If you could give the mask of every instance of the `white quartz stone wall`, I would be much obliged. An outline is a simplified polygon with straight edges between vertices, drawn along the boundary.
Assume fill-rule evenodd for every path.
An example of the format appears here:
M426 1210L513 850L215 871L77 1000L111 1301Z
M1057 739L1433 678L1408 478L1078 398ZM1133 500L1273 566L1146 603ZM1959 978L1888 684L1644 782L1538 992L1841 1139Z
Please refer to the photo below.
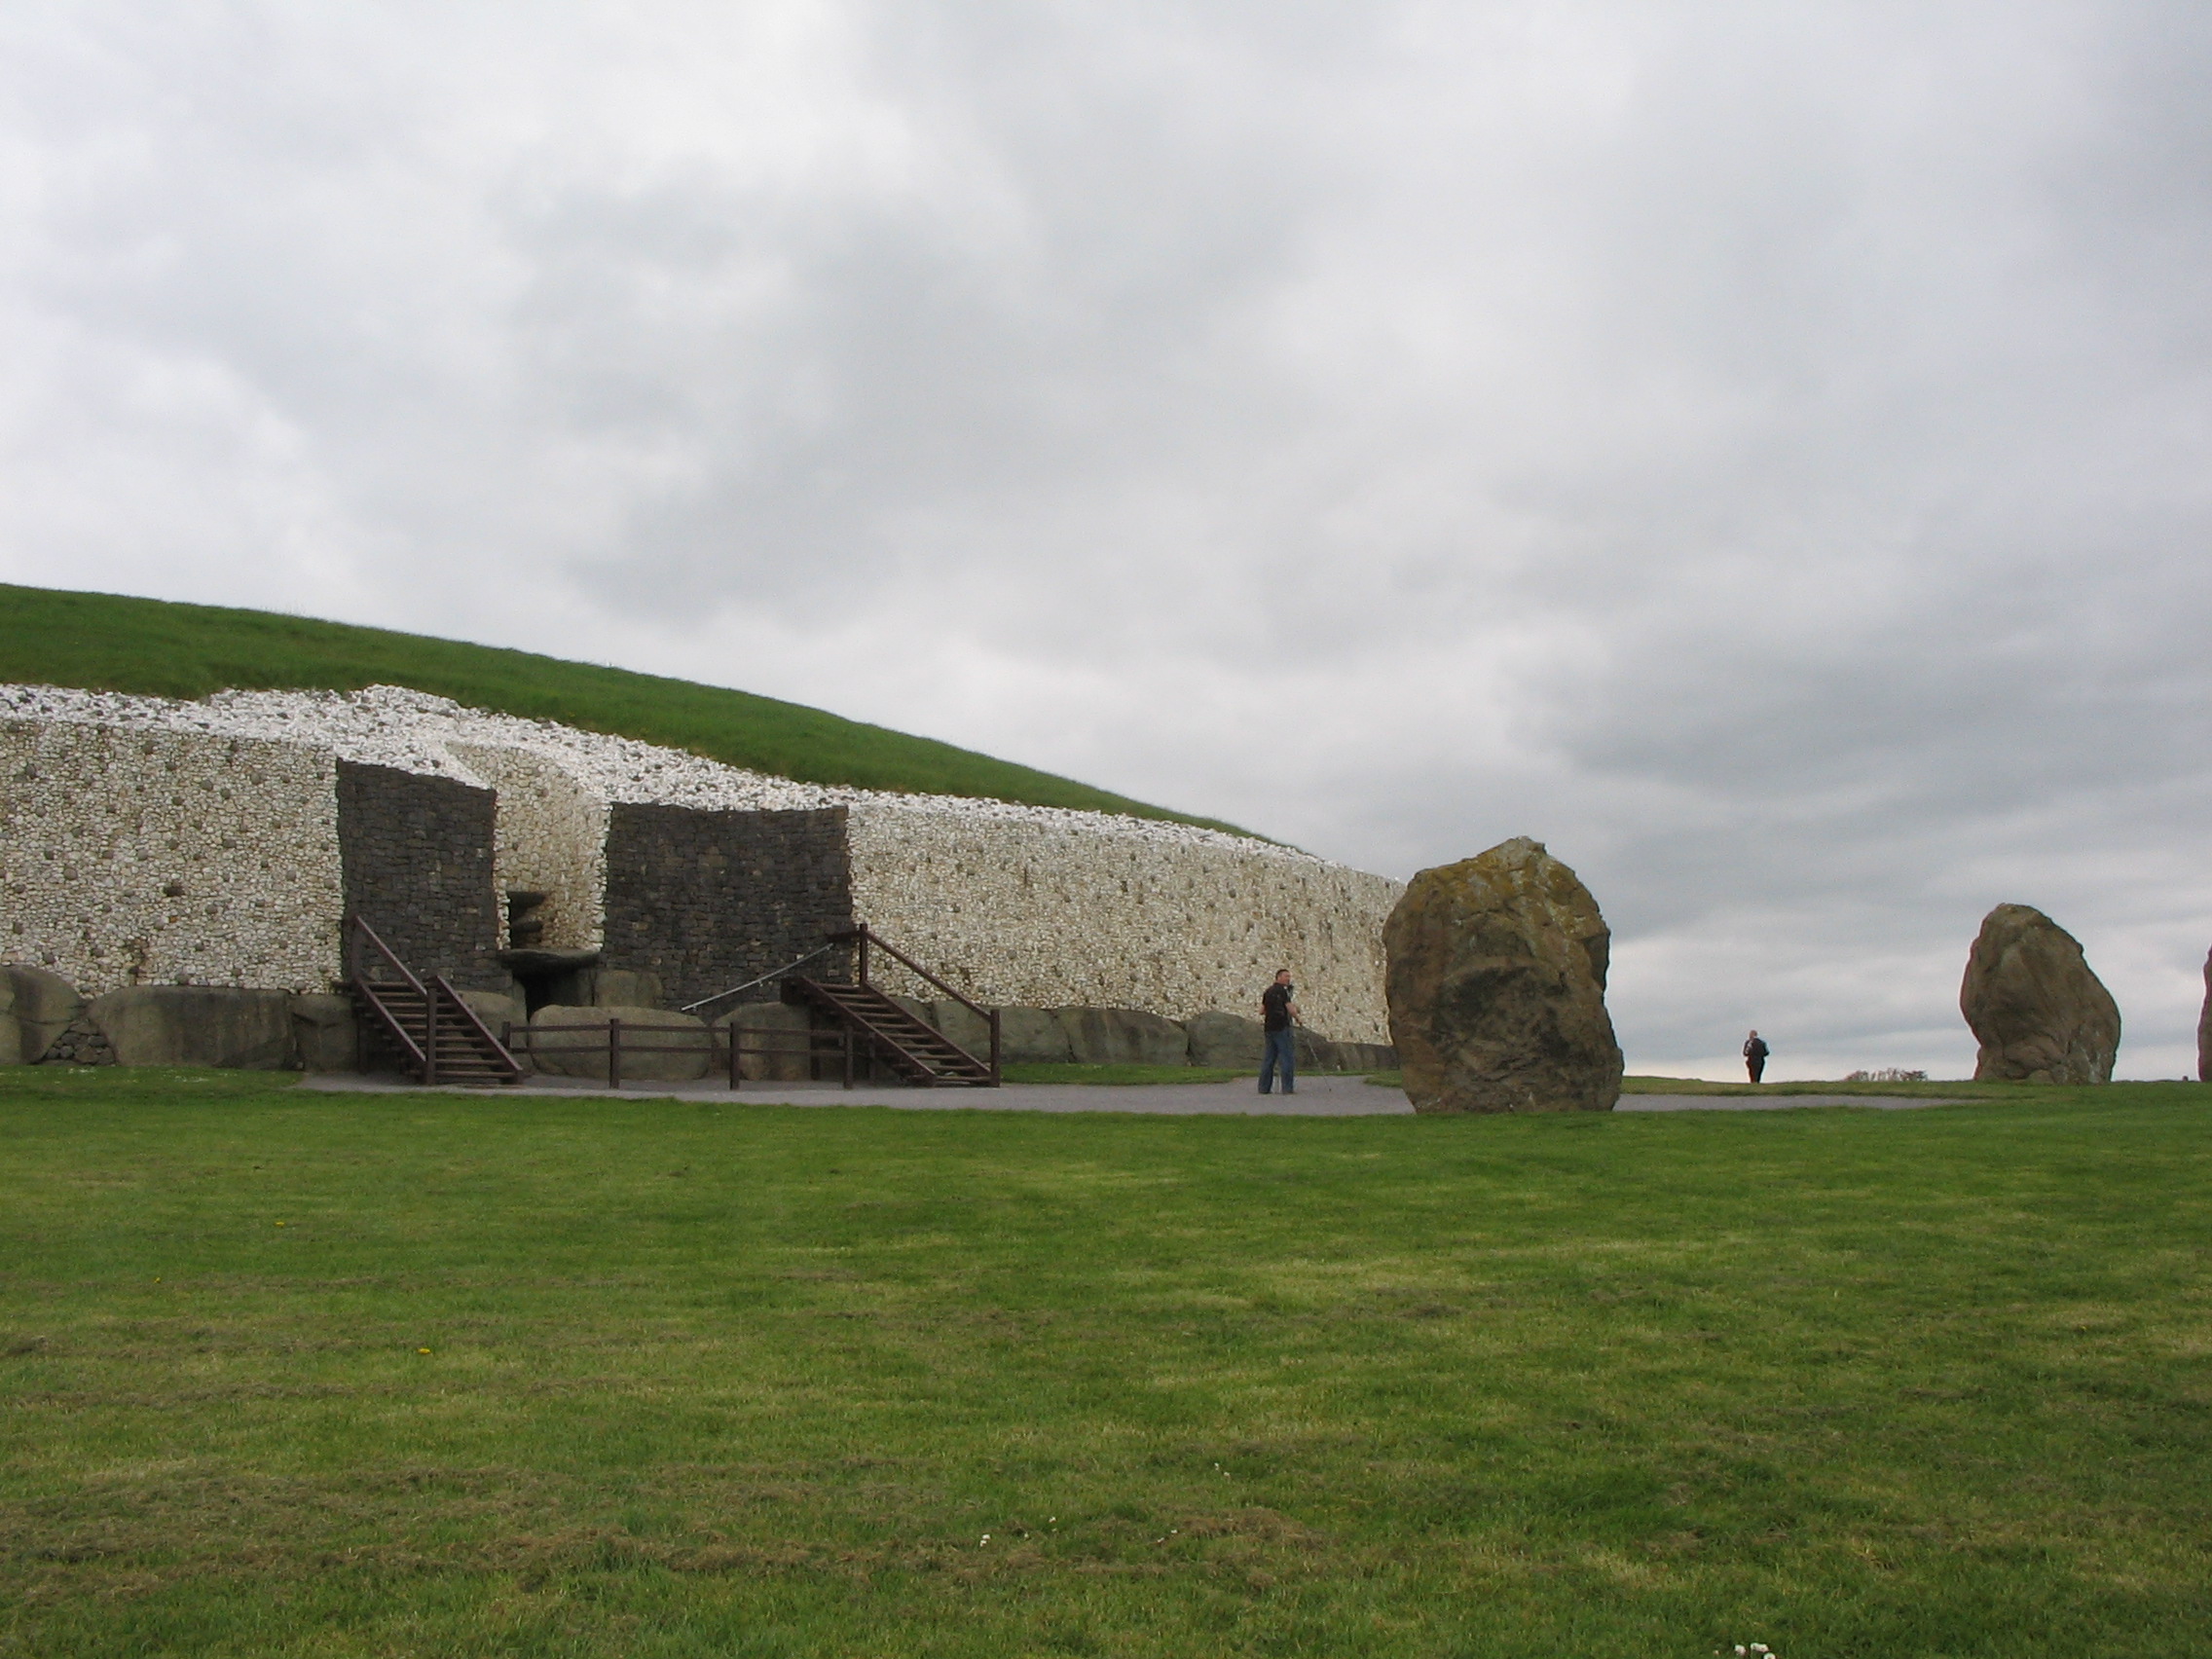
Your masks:
M95 723L0 719L0 958L50 967L92 996L133 982L228 984L305 991L326 989L338 970L342 893L333 755L324 747L188 731L129 729Z
M546 945L586 949L603 942L608 802L653 803L715 810L849 807L855 912L978 999L1003 1005L1136 1007L1178 1018L1216 1008L1248 1014L1275 967L1292 968L1308 1022L1329 1037L1386 1042L1381 929L1401 884L1295 851L1194 826L956 797L892 794L773 778L633 740L478 711L419 692L381 686L357 693L229 692L196 703L33 686L0 686L0 718L51 729L55 744L95 728L211 755L282 752L316 769L328 820L330 756L484 784L498 791L496 871L499 888L548 892ZM265 846L278 868L327 862L327 888L305 879L291 891L297 928L312 914L318 942L340 911L334 828L293 830L297 786L280 766L270 773L271 817L233 851L254 863ZM154 969L151 942L145 977L236 979L256 950L278 960L274 943L224 945L216 935L207 949L226 966ZM262 985L321 982L320 942L284 958L283 977L248 979ZM146 931L84 919L70 925L97 936L104 963ZM55 791L16 787L10 799L66 818L78 811Z
M1128 1006L1179 1018L1215 1009L1256 1015L1259 994L1280 966L1292 969L1307 1024L1337 1040L1387 1043L1381 926L1403 887L1397 882L1268 844L1220 835L1160 834L1147 823L1091 814L1020 815L971 814L887 801L852 809L850 837L855 913L978 1002L1002 1006Z
M603 945L609 807L606 796L575 778L548 756L519 748L492 747L455 742L449 746L455 757L497 792L495 866L497 889L501 896L516 890L546 893L547 901L535 914L546 925L536 943L543 948L587 949ZM507 922L501 916L502 945Z

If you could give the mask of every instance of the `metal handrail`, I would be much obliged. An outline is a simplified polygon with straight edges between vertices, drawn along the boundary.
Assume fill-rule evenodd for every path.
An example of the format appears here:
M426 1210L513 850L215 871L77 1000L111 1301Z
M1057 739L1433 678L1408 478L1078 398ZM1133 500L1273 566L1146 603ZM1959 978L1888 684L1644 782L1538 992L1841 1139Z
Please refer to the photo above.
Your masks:
M681 1008L678 1012L688 1014L776 978L832 950L835 943L828 943L792 962L758 976L754 978Z

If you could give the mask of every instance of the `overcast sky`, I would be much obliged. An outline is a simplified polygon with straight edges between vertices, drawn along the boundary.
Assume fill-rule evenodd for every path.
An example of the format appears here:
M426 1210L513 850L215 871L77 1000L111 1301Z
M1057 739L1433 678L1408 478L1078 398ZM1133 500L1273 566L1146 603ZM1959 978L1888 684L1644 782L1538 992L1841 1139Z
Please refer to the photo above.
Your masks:
M1780 1077L1886 1065L1971 1068L1956 983L1979 917L2000 901L2039 904L2077 934L2124 1010L2123 1076L2188 1072L2211 930L2212 8L2194 3L1533 4L1152 0L346 6L18 0L0 11L0 575L22 581L272 608L538 649L755 689L945 739L1249 827L1395 876L1530 833L1582 872L1616 929L1612 1005L1633 1068L1725 1076L1747 1025L1770 1034Z

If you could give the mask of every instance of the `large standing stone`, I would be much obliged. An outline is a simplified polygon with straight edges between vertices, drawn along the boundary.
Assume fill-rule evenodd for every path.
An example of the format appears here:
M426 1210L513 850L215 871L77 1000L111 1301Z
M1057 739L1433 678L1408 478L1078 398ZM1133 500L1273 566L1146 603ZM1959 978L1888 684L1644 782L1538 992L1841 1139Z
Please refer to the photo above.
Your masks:
M2206 995L2200 1015L2197 1037L2197 1051L2200 1082L2212 1083L2212 952L2208 952L2204 973Z
M1974 1080L2070 1084L2109 1083L2122 1029L2118 1004L2087 966L2080 942L2044 913L2027 905L2000 904L1987 914L1972 949L1960 994L1961 1011L1980 1045Z
M1068 1037L1072 1060L1082 1064L1136 1064L1177 1067L1188 1063L1188 1035L1181 1025L1162 1016L1138 1010L1114 1008L1067 1007L1052 1011Z
M1533 840L1517 836L1472 859L1416 874L1385 923L1386 985L1392 1040L1400 1054L1406 1090L1421 1113L1610 1110L1619 1096L1624 1064L1604 1001L1610 937L1595 901L1573 872Z
M168 986L139 985L112 991L92 1001L89 1013L122 1066L180 1065L267 1070L290 1069L297 1064L289 995L283 991L212 986Z
M60 1035L85 1012L85 1001L72 983L59 975L33 965L13 964L0 967L0 985L4 987L10 1003L10 1014L18 1029L20 1063L36 1063Z
M632 1049L625 1035L620 1071L625 1082L679 1082L702 1079L711 1064L711 1037L707 1025L695 1016L642 1007L548 1005L530 1016L533 1033L543 1033L559 1051L543 1051L533 1054L537 1072L605 1081L608 1078L609 1051L607 1035L610 1020L619 1019L625 1027L669 1027L674 1029L636 1030L635 1042L651 1046L651 1052Z

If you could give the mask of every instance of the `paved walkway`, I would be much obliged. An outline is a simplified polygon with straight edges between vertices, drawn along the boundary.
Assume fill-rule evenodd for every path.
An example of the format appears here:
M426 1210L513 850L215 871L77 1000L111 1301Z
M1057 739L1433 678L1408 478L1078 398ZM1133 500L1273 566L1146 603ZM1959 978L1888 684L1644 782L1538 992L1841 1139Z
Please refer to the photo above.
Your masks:
M511 1088L493 1090L447 1088L438 1092L530 1098L664 1098L829 1107L865 1105L922 1110L961 1109L1057 1112L1114 1112L1169 1115L1357 1116L1412 1114L1404 1092L1368 1084L1361 1077L1306 1077L1294 1095L1260 1095L1251 1081L1129 1087L1119 1086L1013 1084L994 1089L924 1089L865 1084L848 1090L834 1084L747 1084L734 1093L720 1081L629 1086L615 1092L582 1080L538 1079ZM1623 1095L1618 1111L1764 1110L1845 1105L1897 1110L1954 1103L1934 1099L1849 1095L1747 1096L1747 1095ZM331 1092L421 1092L420 1087L397 1075L310 1074L302 1087Z

